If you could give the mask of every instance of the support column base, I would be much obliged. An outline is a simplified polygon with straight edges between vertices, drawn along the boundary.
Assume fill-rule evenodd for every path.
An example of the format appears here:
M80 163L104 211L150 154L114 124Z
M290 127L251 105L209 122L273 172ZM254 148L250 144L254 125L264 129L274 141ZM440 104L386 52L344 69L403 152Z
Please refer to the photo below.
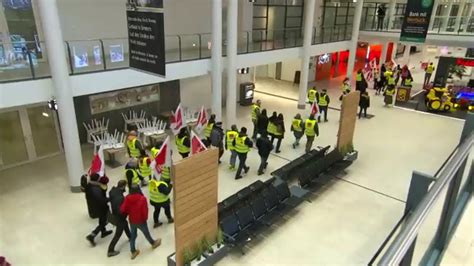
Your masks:
M78 193L82 192L81 189L81 187L79 186L71 186L70 189L72 193Z
M299 109L304 110L306 106L306 104L298 104L297 107Z

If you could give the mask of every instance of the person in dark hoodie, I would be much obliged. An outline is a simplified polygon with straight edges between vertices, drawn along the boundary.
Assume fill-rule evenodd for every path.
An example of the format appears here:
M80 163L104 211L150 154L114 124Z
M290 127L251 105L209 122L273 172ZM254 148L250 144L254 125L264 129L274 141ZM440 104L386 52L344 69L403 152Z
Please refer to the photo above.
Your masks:
M262 135L263 134L268 135L267 130L269 119L267 116L267 110L265 109L263 109L260 113L257 120L257 130L258 134Z
M262 134L257 140L256 145L258 149L258 153L261 159L261 161L260 165L258 169L258 175L262 175L266 169L267 165L268 165L267 161L270 153L273 148L273 144L271 142L268 138L266 134Z
M282 113L280 113L275 121L276 129L276 130L274 135L277 140L276 149L275 153L280 153L280 146L285 133L284 118ZM273 145L273 138L271 141Z
M102 239L112 233L112 231L106 229L107 221L108 204L108 200L106 196L101 187L101 183L99 183L99 174L94 173L91 174L89 183L86 186L85 191L87 204L89 205L90 209L91 218L98 218L98 225L86 238L92 246L96 246L95 239L96 236L100 231Z
M123 180L119 180L116 186L111 189L109 193L110 204L111 206L111 217L114 221L110 223L116 224L116 228L115 233L109 245L108 250L107 256L110 257L118 255L121 252L115 251L115 247L118 241L124 232L130 241L130 231L129 226L126 220L126 216L123 215L120 211L120 207L124 200L124 192L126 191L127 181Z
M186 128L181 128L178 135L176 136L175 141L178 151L179 154L184 158L188 157L190 152L190 140L188 136L188 133Z
M224 152L224 133L222 127L222 122L216 122L211 132L210 139L210 144L214 147L215 147L219 149L219 154L218 163L221 163L221 158Z

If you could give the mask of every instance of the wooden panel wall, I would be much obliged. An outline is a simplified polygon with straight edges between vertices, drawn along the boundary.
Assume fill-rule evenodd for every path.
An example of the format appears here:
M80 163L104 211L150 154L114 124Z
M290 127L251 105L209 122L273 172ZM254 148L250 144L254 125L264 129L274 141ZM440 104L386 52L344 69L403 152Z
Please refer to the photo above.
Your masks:
M355 128L360 97L360 91L354 91L343 97L342 105L341 109L339 130L338 134L337 147L340 152L343 147L348 145L352 145Z
M176 261L179 266L183 265L183 251L187 248L191 251L196 243L202 240L203 236L206 236L210 242L214 242L217 233L218 225L218 212L217 208L218 200L218 149L210 149L184 159L179 161L173 165L174 187L174 214Z

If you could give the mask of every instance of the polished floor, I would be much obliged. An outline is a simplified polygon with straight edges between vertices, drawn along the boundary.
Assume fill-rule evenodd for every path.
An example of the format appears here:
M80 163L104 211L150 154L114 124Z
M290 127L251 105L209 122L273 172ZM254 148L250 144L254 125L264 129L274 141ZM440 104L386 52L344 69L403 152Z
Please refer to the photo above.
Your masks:
M244 256L237 252L232 253L221 261L217 265L342 265L367 264L375 252L402 214L412 171L417 170L432 174L436 171L458 142L463 121L394 108L383 107L383 98L372 95L372 103L369 113L374 114L375 118L358 120L354 144L359 153L359 159L347 169L347 173L334 181L330 188L314 196L311 203L305 202L285 221L272 228L271 233L247 248ZM174 251L174 237L173 226L167 224L152 231L152 235L162 238L162 246L152 252L143 235L139 234L136 246L143 251L136 260L130 261L128 243L124 236L116 248L123 253L113 258L106 258L107 247L111 237L104 239L97 238L98 245L92 249L84 238L95 226L97 221L88 218L84 194L70 194L63 155L0 172L0 254L14 265L83 265L87 264L102 265L122 264L131 265L166 265L166 257ZM288 83L269 80L257 80L257 89L265 93L256 93L256 98L261 99L264 109L284 113L287 131L280 154L271 154L267 174L259 177L255 174L259 161L256 150L250 152L248 164L251 168L248 176L236 181L224 162L219 169L219 201L259 178L264 180L270 177L269 173L303 153L303 148L292 149L291 145L293 138L289 130L292 117L299 111L304 117L309 112L296 109L297 102L290 97L284 98L267 95L271 93L282 96L296 95L297 87ZM335 145L338 126L339 114L338 110L329 110L329 122L320 124L320 134L314 145ZM238 106L238 125L251 128L250 108ZM326 84L332 99L331 107L339 107L338 97L340 92L337 80ZM122 168L107 169L112 185L123 176ZM92 156L90 147L83 147L85 169ZM224 161L228 160L229 154L225 152ZM469 249L463 246L467 253Z

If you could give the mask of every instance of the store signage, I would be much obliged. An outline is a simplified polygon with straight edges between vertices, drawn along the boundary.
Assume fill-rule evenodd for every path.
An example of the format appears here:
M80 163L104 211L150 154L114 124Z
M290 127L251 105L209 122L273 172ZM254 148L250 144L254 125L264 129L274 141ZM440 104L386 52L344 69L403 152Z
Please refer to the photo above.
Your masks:
M456 64L459 65L467 66L472 67L474 67L474 59L461 58L457 58L456 60Z
M434 0L408 0L402 25L400 37L400 41L405 42L413 42L424 43L428 29L431 15L433 7Z
M153 0L139 1L127 0L127 18L129 41L129 47L130 67L139 70L163 76L165 76L165 67L166 63L165 58L164 35L164 27L163 0Z

